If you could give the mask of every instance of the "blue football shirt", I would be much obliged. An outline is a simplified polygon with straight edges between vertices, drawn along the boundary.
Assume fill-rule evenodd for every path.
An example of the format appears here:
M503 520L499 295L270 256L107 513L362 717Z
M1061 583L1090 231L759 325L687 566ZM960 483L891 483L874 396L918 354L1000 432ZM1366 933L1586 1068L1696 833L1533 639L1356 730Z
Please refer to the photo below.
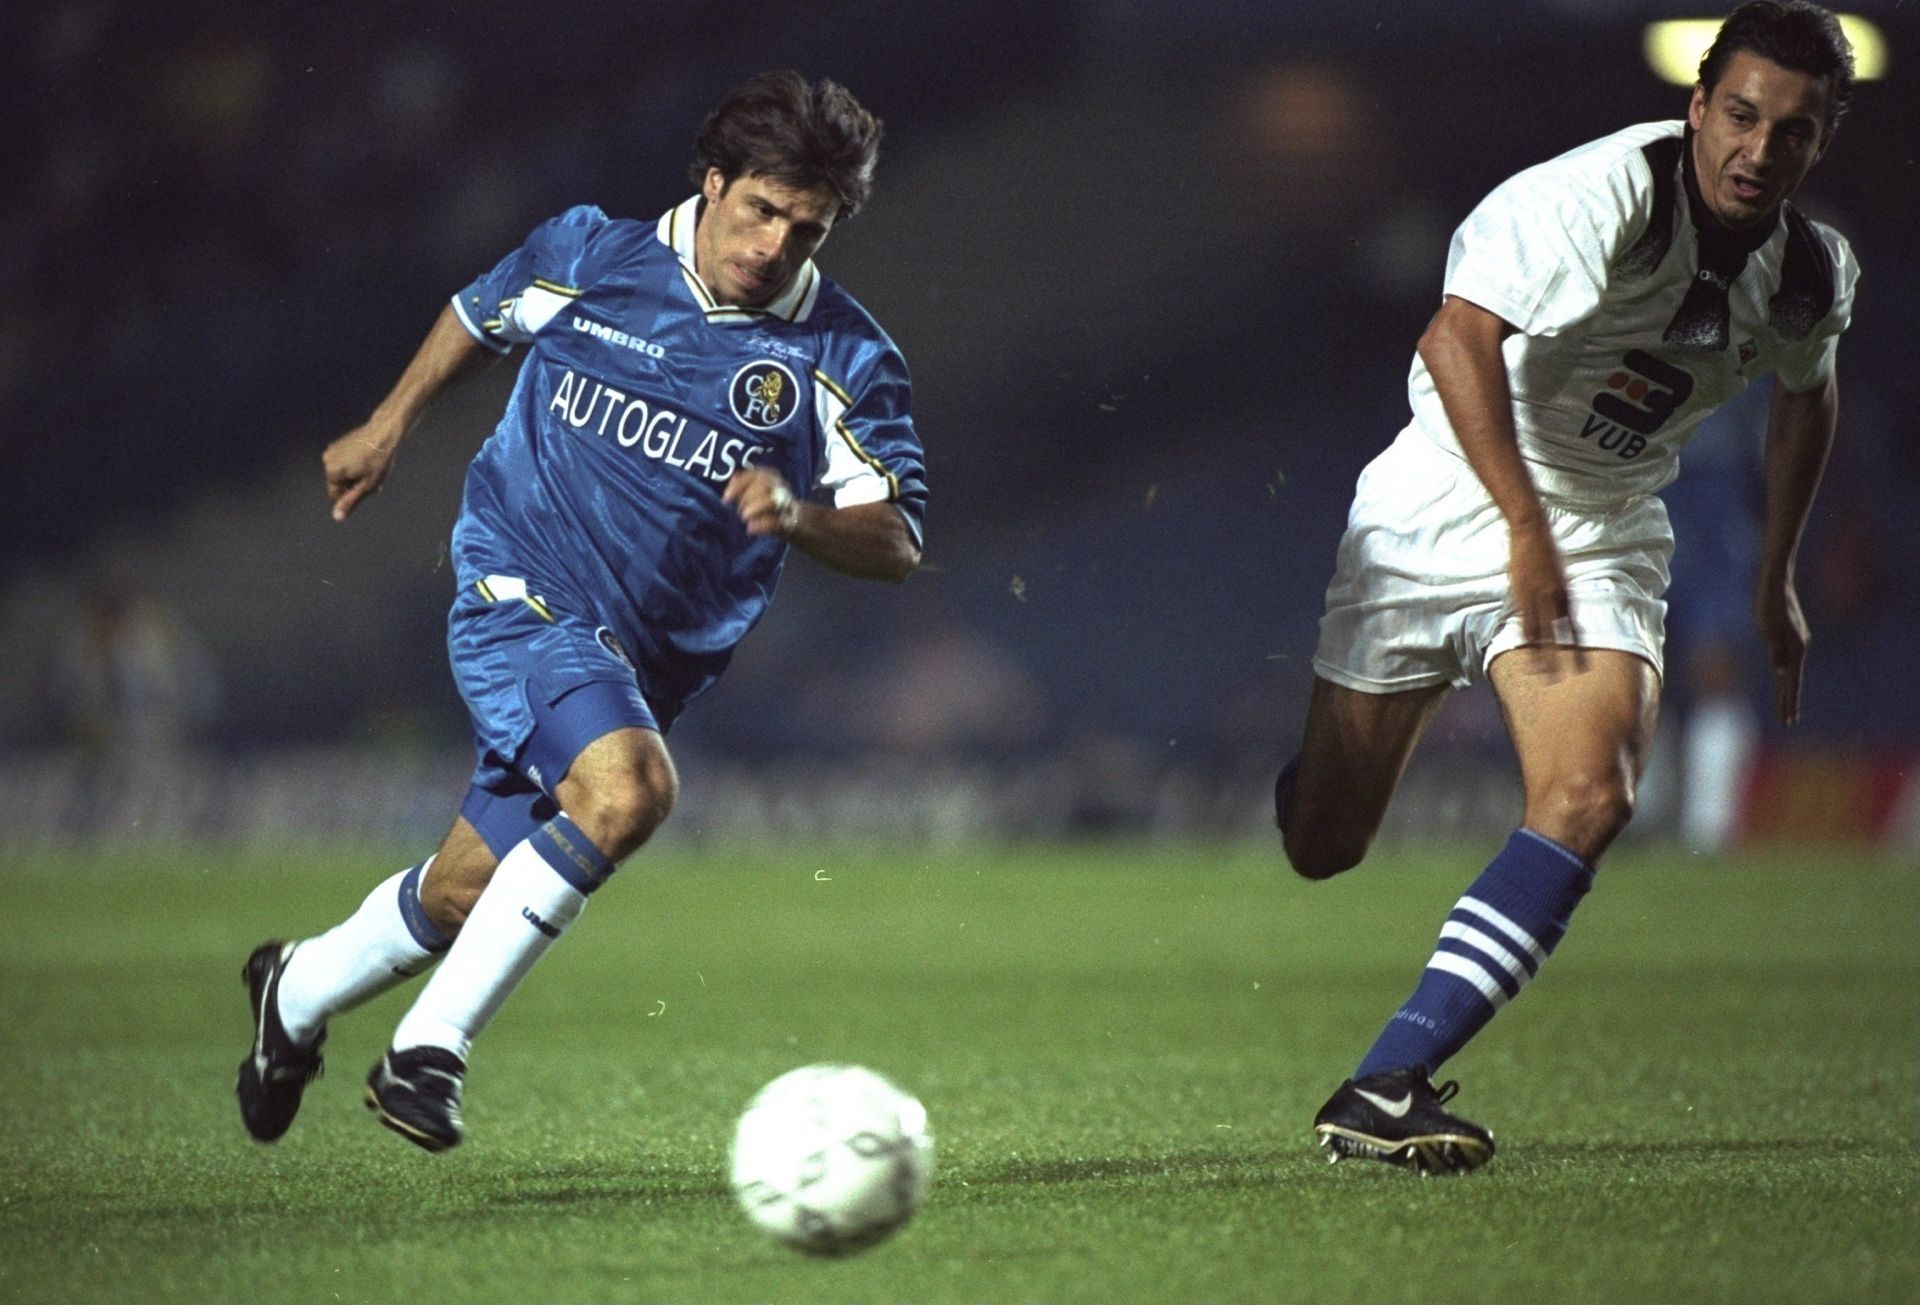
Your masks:
M911 418L910 376L898 348L857 302L808 263L764 310L718 305L694 270L693 234L702 200L696 195L653 222L610 219L596 207L575 207L536 228L521 247L453 298L457 317L483 345L499 352L530 346L503 417L470 466L452 552L460 585L516 579L545 607L594 620L613 631L638 666L642 690L664 724L718 676L772 597L788 547L777 537L750 537L721 494L730 475L748 465L776 469L799 494L828 495L836 507L889 501L919 541L926 495L923 452Z

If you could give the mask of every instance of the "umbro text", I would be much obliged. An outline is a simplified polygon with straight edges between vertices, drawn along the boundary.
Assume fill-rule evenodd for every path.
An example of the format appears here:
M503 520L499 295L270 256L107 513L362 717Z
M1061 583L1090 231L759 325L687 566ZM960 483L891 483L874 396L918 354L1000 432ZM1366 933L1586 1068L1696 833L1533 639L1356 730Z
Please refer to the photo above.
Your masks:
M665 358L665 349L659 345L580 316L576 315L571 318L574 329L619 347L631 349L656 359Z

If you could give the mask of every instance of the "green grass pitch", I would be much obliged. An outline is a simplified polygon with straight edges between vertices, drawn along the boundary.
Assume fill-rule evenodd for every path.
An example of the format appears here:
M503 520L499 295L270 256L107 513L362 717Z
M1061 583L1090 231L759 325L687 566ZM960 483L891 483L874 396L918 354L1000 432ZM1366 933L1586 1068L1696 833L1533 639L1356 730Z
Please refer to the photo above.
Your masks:
M254 942L330 925L400 860L376 855L6 854L0 884L0 1301L549 1302L1484 1301L1913 1301L1920 1292L1916 1032L1920 1019L1920 881L1911 865L1824 852L1712 862L1644 850L1614 855L1554 962L1445 1073L1464 1083L1457 1108L1496 1131L1500 1153L1480 1174L1431 1180L1357 1161L1329 1167L1311 1145L1309 1120L1416 978L1444 912L1478 868L1480 850L1400 852L1320 886L1281 873L1273 848L1018 848L927 853L750 852L668 845L626 867L480 1041L469 1083L466 1146L432 1158L376 1127L360 1105L360 1081L403 1007L400 993L335 1022L324 1077L286 1140L263 1148L243 1135L230 1091L249 1034L239 965ZM939 1174L922 1215L891 1243L848 1261L814 1262L758 1238L731 1204L723 1173L732 1120L758 1085L786 1068L823 1059L869 1063L921 1095L938 1138Z

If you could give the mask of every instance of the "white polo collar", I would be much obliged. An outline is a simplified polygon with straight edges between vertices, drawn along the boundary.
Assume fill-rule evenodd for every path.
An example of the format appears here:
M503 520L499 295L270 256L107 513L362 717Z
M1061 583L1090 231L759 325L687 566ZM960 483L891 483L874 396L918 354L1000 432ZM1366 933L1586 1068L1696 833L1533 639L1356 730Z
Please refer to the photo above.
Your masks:
M664 213L658 223L658 240L675 251L688 286L709 321L734 321L774 316L790 322L804 322L810 314L818 296L822 277L811 259L804 263L781 293L762 308L720 304L696 270L695 233L703 197L697 194Z

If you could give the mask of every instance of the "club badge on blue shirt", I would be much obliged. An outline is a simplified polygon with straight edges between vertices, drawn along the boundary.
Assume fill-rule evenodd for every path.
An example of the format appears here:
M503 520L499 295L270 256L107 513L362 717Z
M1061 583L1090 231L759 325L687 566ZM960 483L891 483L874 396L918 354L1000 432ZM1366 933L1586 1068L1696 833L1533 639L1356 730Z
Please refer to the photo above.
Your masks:
M768 359L748 364L736 373L730 385L729 398L732 413L742 424L754 430L765 431L779 427L791 416L800 399L799 386L793 372L781 363Z

